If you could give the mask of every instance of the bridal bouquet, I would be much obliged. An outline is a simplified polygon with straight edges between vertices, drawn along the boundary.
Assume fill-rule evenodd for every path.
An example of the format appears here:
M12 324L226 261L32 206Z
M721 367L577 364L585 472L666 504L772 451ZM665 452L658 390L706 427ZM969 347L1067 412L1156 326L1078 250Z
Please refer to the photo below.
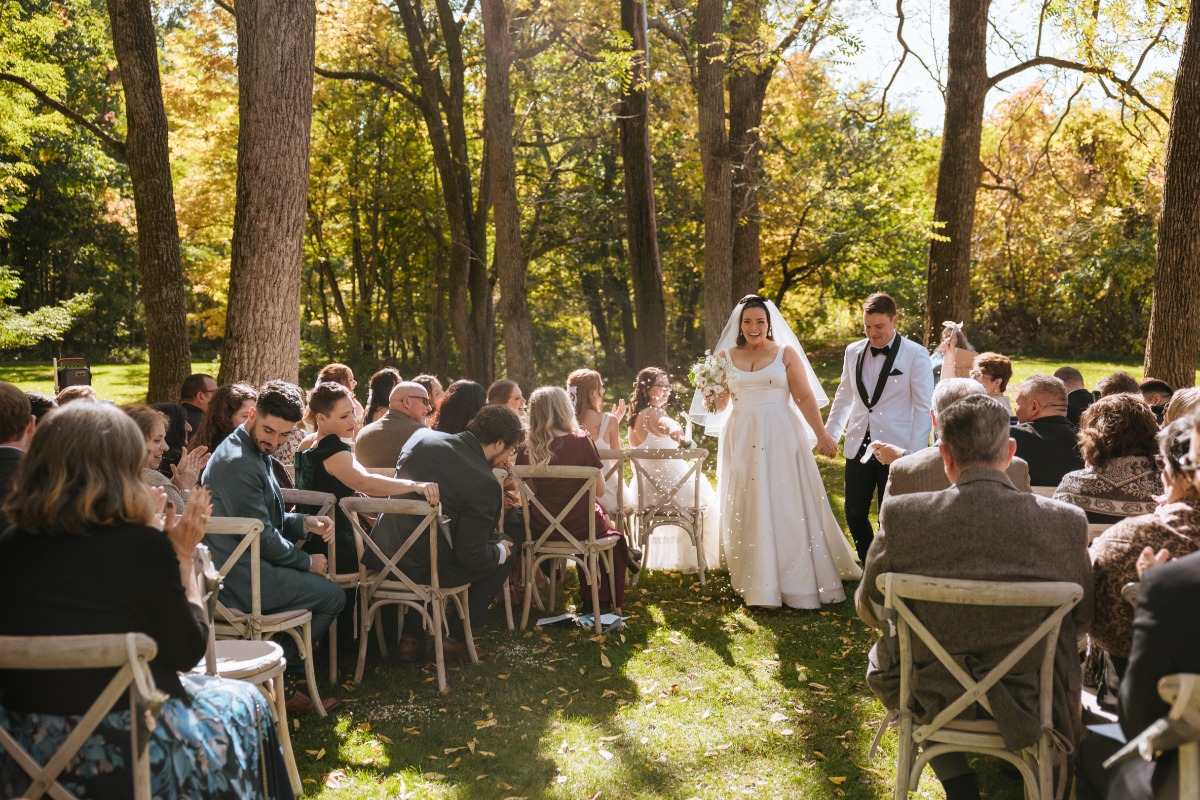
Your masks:
M696 388L703 395L706 408L710 411L714 410L716 398L724 392L729 389L729 363L726 357L712 354L711 350L706 350L705 356L690 368L689 379Z

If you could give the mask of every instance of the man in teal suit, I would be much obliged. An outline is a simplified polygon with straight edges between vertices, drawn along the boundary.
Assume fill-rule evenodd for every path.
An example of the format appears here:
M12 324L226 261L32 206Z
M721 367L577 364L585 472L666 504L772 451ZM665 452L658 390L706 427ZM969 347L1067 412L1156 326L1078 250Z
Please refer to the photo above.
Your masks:
M212 491L215 516L259 518L265 526L261 536L261 584L262 612L268 614L299 609L312 611L312 641L322 638L345 604L345 592L327 577L327 561L324 555L309 555L300 548L313 533L330 542L334 535L334 524L329 517L286 513L280 488L271 468L271 454L284 442L302 415L303 401L299 388L284 381L271 381L262 388L250 417L215 449L200 480ZM247 550L229 573L221 589L221 600L230 607L248 612L251 606L250 554ZM239 540L228 536L204 537L216 564L222 564L231 555ZM292 681L304 671L293 638L284 635L280 641L288 661L287 672ZM288 700L289 713L313 709L312 701L303 692L291 691ZM332 697L324 700L327 711L339 703Z

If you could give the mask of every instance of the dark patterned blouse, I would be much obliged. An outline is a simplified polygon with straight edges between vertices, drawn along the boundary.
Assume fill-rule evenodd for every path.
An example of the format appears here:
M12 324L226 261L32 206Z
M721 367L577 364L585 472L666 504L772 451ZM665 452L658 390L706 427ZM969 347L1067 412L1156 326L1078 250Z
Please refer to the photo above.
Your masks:
M1064 474L1052 498L1076 505L1087 513L1089 523L1115 523L1127 517L1153 513L1157 505L1155 495L1162 492L1160 473L1153 459L1145 456L1126 456L1113 459L1102 468L1089 467Z

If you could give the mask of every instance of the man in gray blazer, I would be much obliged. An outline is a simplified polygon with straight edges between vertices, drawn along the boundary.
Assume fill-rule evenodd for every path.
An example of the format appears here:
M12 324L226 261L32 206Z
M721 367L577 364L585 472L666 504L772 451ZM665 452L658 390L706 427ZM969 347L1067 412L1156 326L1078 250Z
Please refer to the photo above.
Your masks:
M997 400L974 394L947 407L939 421L944 469L955 485L945 490L890 497L882 506L880 531L871 545L855 600L859 615L867 623L878 628L883 598L875 583L880 574L895 572L947 578L1001 581L1070 581L1082 586L1084 598L1062 622L1055 653L1053 703L1055 727L1071 742L1077 742L1081 727L1080 709L1081 670L1076 641L1091 626L1094 586L1087 550L1087 518L1078 508L1016 489L1004 472L1016 448L1009 435L1009 413ZM922 608L922 622L980 679L1041 623L1043 613L1034 609L930 606ZM1019 666L989 692L989 699L1007 746L1015 749L1035 742L1040 737L1035 659L1028 666ZM959 683L927 652L918 647L915 658L916 720L925 724L963 692ZM896 709L899 701L899 665L888 642L881 638L869 654L868 683L888 709ZM979 797L972 772L961 754L946 754L931 761L949 800Z
M431 409L428 391L418 383L407 381L398 383L389 395L388 410L382 418L362 428L356 437L354 454L359 463L368 468L395 468L401 452L414 433L425 428L424 419Z
M297 387L283 381L271 381L262 388L249 418L215 449L200 480L211 490L214 516L245 517L262 520L260 569L262 610L265 614L301 609L312 611L312 642L322 638L345 604L345 592L328 578L326 556L306 554L300 547L313 533L330 542L334 537L334 523L329 517L285 512L281 491L270 464L272 455L302 417L302 395ZM249 612L251 606L250 552L242 554L221 588L221 600L230 607ZM206 536L204 540L210 550L215 564L223 564L237 547L237 536ZM289 685L304 671L293 638L284 635L279 638L287 659ZM288 710L293 713L314 709L309 696L289 687ZM338 700L327 697L322 699L327 710L337 706Z
M887 486L884 495L885 499L894 495L940 490L948 488L951 484L946 474L939 448L935 442L933 446L909 453L891 462ZM938 383L933 394L934 407L931 412L935 439L937 435L938 418L950 405L968 396L986 394L984 387L978 381L968 378L948 378ZM1031 491L1027 462L1015 456L1006 468L1006 473L1017 489L1027 492ZM890 459L879 451L892 446L884 444L876 444L876 457L886 464Z

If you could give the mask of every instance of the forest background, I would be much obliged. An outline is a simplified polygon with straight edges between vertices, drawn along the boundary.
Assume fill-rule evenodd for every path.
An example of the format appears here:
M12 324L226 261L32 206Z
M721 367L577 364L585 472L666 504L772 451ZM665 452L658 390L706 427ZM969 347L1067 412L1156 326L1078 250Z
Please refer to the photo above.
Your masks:
M958 135L954 119L934 133L895 97L905 81L847 79L843 66L866 45L854 20L874 15L895 24L897 13L848 0L721 2L710 58L705 55L704 1L518 0L505 4L517 252L501 252L494 204L497 162L489 156L488 51L482 7L469 0L322 1L316 4L315 72L300 285L300 374L307 384L320 365L340 360L365 375L378 367L485 379L506 373L506 325L527 323L536 382L560 382L570 370L589 365L624 385L637 368L662 359L679 375L718 334L725 315L706 307L706 218L713 189L705 128L706 67L723 64L723 145L732 162L729 211L734 267L731 292L757 288L778 302L804 342L830 342L854 336L865 295L888 290L904 309L904 333L929 337L930 248L948 239L935 217L942 135ZM1170 107L1188 3L1049 0L1031 7L1036 32L1011 17L987 22L992 62L1034 65L995 82L982 118L969 263L968 334L979 349L1071 359L1140 357L1147 344ZM36 362L59 354L130 363L147 359L147 327L131 180L122 144L129 133L125 97L105 0L21 0L0 5L0 285L5 359ZM238 31L234 8L220 0L166 0L151 5L166 116L191 358L202 362L220 356L226 340L239 147ZM647 232L630 223L649 195L651 254L632 252ZM644 134L650 170L631 190L638 136ZM466 313L483 333L471 344L453 324ZM1041 61L1044 28L1067 67ZM935 56L928 79L946 90L946 67ZM504 290L509 275L520 275L523 306Z

